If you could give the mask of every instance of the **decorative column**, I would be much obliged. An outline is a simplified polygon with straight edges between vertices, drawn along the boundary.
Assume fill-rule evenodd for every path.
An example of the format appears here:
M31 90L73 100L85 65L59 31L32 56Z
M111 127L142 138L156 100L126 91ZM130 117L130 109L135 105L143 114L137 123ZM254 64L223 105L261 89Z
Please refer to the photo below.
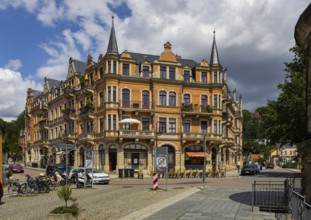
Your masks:
M117 158L116 173L119 168L124 168L124 151L123 149L119 147L117 150Z
M104 170L105 172L109 172L110 171L109 168L109 150L108 147L105 151L104 158L105 156L104 163Z

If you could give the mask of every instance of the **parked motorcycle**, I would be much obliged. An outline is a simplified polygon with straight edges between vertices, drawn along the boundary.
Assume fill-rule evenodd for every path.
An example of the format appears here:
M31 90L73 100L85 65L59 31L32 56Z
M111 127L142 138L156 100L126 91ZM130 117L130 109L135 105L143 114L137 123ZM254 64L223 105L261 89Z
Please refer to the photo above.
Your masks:
M82 174L78 174L76 177L76 184L77 188L84 188L84 186L88 187L92 186L92 180L91 176L87 173L86 175L86 179L85 181L85 176L81 173Z

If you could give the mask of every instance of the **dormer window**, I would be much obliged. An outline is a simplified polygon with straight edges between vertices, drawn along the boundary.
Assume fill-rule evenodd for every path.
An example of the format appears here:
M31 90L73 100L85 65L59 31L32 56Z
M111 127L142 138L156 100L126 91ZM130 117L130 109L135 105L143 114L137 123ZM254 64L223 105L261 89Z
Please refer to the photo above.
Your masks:
M169 67L169 79L174 80L175 80L175 67Z
M143 76L144 78L148 78L149 76L149 66L143 66Z
M186 70L184 72L184 81L186 82L190 82L190 71Z
M207 83L207 72L201 72L201 82L203 83Z
M160 78L162 79L166 79L166 66L160 66Z
M123 73L121 73L125 76L129 76L129 70L130 68L128 63L123 63Z

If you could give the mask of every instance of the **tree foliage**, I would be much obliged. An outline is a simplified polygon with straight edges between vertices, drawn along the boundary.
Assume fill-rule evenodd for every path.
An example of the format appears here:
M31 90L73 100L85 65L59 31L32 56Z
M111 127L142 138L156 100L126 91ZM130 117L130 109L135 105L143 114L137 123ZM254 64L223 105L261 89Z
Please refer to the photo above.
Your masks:
M20 150L21 150L18 145L18 140L20 135L21 129L22 131L25 127L25 122L24 115L25 117L25 112L23 111L17 118L17 119L10 122L7 122L2 119L0 119L0 128L4 138L3 151L7 153L12 156L15 155L19 155L21 154Z
M276 101L268 101L267 107L263 108L262 115L264 125L264 135L268 137L272 143L299 143L305 138L306 124L306 72L305 59L301 50L297 45L289 50L294 53L294 59L289 63L285 62L285 71L286 73L284 82L277 85L277 86L281 91Z

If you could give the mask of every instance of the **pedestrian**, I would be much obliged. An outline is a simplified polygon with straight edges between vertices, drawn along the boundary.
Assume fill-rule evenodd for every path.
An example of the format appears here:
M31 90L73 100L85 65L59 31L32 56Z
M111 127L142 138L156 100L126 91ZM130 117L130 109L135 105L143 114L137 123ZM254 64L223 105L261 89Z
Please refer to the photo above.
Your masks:
M237 172L240 173L240 161L238 161L237 164Z

